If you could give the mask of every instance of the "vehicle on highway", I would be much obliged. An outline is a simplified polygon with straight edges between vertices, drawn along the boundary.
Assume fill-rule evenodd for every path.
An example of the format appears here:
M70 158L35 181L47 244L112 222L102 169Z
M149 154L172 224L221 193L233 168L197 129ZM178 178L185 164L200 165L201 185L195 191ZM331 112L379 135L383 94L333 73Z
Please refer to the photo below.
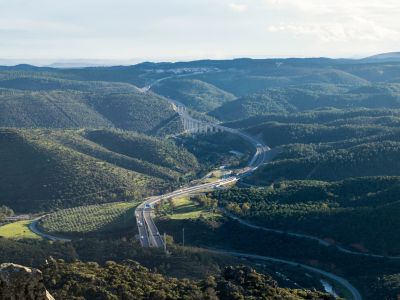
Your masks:
M151 204L145 204L145 208L151 208Z

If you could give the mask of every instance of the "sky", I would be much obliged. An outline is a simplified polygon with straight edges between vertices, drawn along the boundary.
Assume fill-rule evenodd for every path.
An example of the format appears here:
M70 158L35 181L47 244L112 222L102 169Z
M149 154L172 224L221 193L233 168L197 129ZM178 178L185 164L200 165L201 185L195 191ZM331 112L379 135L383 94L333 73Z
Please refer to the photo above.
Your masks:
M128 0L0 0L0 62L48 62L68 60L80 60L132 62L147 61L171 61L201 59L220 59L240 57L268 58L273 57L361 57L384 52L400 51L400 1L394 0Z

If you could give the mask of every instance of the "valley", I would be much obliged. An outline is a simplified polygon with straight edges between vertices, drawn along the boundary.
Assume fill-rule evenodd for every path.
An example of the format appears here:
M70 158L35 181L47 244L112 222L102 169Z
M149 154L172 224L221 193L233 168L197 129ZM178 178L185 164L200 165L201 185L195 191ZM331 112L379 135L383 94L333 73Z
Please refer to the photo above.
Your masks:
M167 64L148 63L125 67L59 69L22 66L0 68L0 204L12 210L14 214L29 214L31 219L20 224L0 219L0 260L40 267L50 255L64 276L77 276L75 269L86 274L115 272L113 276L132 268L141 274L133 279L160 282L155 286L150 283L146 291L127 289L126 293L151 298L162 294L168 299L184 298L183 286L200 297L213 292L222 299L232 299L221 288L224 284L235 285L235 272L251 274L243 280L249 284L249 289L234 288L244 297L252 297L250 278L256 277L265 294L298 299L334 299L325 293L321 280L331 285L336 294L347 299L376 299L382 295L389 299L398 292L397 283L400 249L397 242L398 230L399 152L400 92L398 79L400 70L399 62L368 63L357 60L310 59L266 60L235 60L186 62ZM51 282L52 269L44 269L49 291L63 299L70 295L86 297L95 293L84 286L85 276L56 285ZM184 118L197 121L201 129L196 132L187 128ZM115 287L106 286L99 295L110 293L122 297ZM81 287L72 292L67 288L71 283ZM205 283L212 275L217 285ZM193 271L189 266L194 257L196 262ZM177 110L177 103L186 110Z

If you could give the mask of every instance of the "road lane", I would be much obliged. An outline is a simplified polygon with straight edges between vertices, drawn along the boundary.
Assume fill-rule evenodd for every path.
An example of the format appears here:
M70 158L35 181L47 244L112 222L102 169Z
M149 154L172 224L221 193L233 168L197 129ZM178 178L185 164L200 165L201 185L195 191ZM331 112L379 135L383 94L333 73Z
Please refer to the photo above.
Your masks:
M46 215L42 216L33 220L28 226L31 231L44 238L49 240L56 241L63 241L67 242L71 241L71 239L65 238L44 233L38 229L37 225L41 218L42 218Z
M362 300L362 297L358 290L348 281L344 278L329 272L313 267L303 264L292 261L271 257L252 254L233 251L219 250L210 249L209 251L213 253L219 254L239 257L257 260L274 262L302 268L309 271L322 275L336 282L347 289L352 295L354 300Z

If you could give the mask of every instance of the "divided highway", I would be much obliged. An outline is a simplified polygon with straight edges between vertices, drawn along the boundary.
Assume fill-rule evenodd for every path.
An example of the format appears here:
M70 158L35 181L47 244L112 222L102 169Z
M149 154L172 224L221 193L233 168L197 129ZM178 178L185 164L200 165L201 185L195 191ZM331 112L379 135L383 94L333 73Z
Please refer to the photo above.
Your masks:
M148 198L136 208L135 212L141 246L146 247L164 248L166 243L160 234L152 218L152 212L154 205L164 199L173 198L180 196L198 193L234 183L243 178L249 175L270 158L267 154L271 149L262 142L251 136L245 133L235 129L225 127L217 125L225 131L233 133L241 137L252 144L255 148L255 153L246 168L236 171L236 175L210 183L201 184L182 188L167 194ZM323 270L295 262L276 258L238 252L211 250L216 253L264 261L269 261L281 263L299 267L319 274L329 278L345 288L351 293L354 300L363 300L358 290L345 279L336 275ZM151 89L152 85L149 85L141 91L146 92ZM171 100L171 104L176 104L176 101ZM327 242L321 240L322 244ZM245 222L243 221L239 219L240 222Z
M152 218L152 212L154 205L164 199L173 198L180 196L197 193L204 191L216 189L216 188L234 183L240 179L250 174L266 161L267 157L267 152L272 150L262 142L247 134L238 130L222 126L218 124L209 123L209 125L216 126L220 129L237 135L241 137L253 145L256 151L246 168L237 171L235 176L233 176L210 183L196 185L182 188L167 194L148 198L136 208L135 213L139 236L142 247L151 247L164 248L164 241L157 228ZM144 93L150 90L152 86L163 80L171 78L172 76L163 78L157 80L151 84L140 89L139 90ZM178 106L184 107L183 104L175 100L169 99L169 100L176 111Z
M154 205L164 199L173 198L180 196L198 193L234 183L246 176L250 174L268 160L267 154L271 149L260 141L240 131L236 131L237 134L254 145L256 151L246 168L238 172L236 176L232 176L228 178L219 180L215 182L196 185L182 188L166 194L149 198L138 206L135 211L140 240L142 247L149 247L164 248L165 246L163 238L160 234L152 218L152 212ZM252 254L229 251L217 250L209 250L212 252L222 254L263 261L268 261L280 263L302 268L309 271L319 274L334 281L348 290L351 294L354 300L363 300L358 290L344 278L317 268L298 263L292 261ZM234 131L231 128L230 132Z
M185 187L169 193L162 195L148 198L136 208L135 212L137 225L138 226L140 242L143 247L151 247L164 248L164 241L159 232L151 216L154 205L164 199L172 198L212 190L222 186L228 185L236 182L241 178L251 173L264 163L267 157L266 153L271 150L260 141L241 132L237 131L237 134L252 143L255 147L256 151L248 165L244 170L240 170L236 176L232 176L227 178L218 180L214 182Z

